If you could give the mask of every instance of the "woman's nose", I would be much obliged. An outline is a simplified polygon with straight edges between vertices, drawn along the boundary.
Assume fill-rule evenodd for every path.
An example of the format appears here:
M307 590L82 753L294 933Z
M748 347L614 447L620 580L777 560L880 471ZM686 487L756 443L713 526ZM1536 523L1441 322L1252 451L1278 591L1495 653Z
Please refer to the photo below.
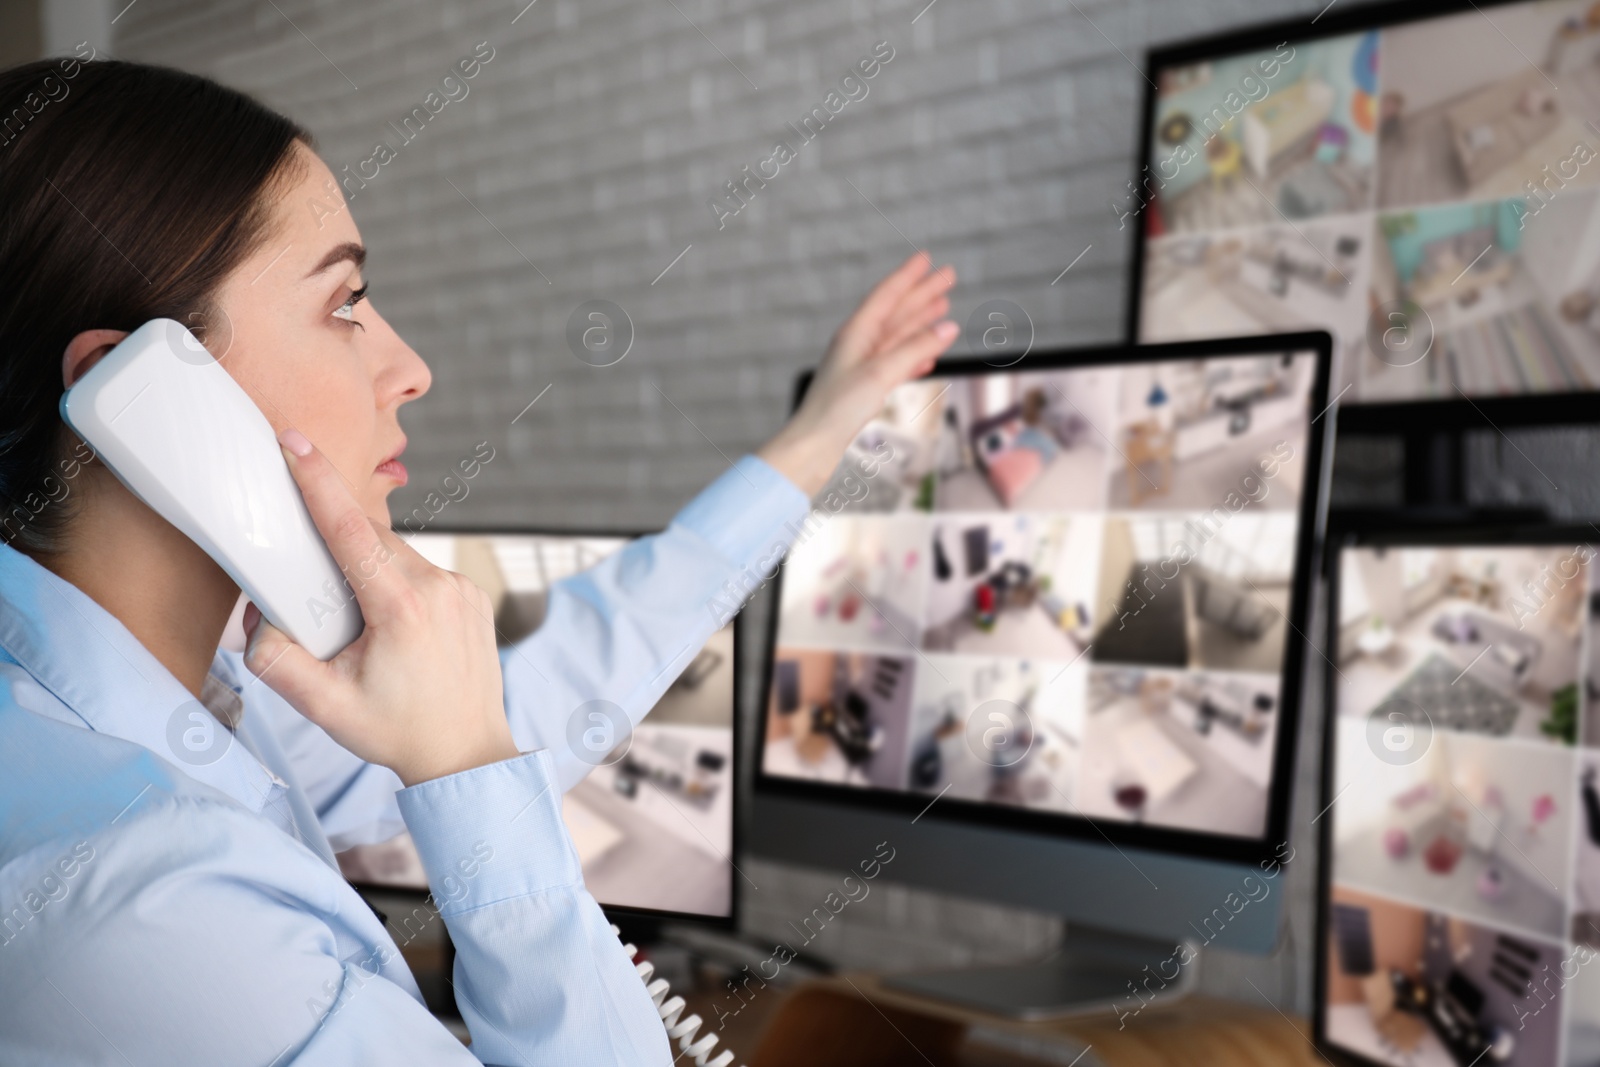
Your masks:
M431 370L421 356L404 341L374 309L371 314L369 333L378 333L382 340L381 349L383 354L376 372L380 406L386 406L391 400L398 405L410 402L422 396L431 388L432 378Z

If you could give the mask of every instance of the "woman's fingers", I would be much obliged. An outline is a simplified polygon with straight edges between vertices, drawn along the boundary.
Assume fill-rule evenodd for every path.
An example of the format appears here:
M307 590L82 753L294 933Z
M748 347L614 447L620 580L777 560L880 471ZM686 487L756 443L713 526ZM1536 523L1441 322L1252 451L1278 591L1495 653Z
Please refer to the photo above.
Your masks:
M944 297L955 283L955 272L951 265L947 264L934 271L930 271L902 296L885 319L884 332L891 335L903 333L907 322L920 318L927 307Z
M834 471L847 446L882 405L889 391L914 377L926 373L960 333L957 324L944 317L950 309L948 293L956 274L947 266L933 273L928 255L919 251L876 286L836 333L800 408L781 431L757 453L810 497L820 490Z
M906 293L912 290L931 268L931 258L926 251L919 250L915 252L893 271L880 280L859 305L856 315L879 319L885 317Z
M252 604L246 611L247 618L252 609L256 611L256 620L253 627L246 627L249 638L242 660L248 669L287 701L319 726L327 727L327 715L319 713L328 705L311 698L328 692L332 687L326 685L331 667L318 659L266 620Z
M883 351L888 351L898 346L923 329L947 315L950 305L949 298L941 294L915 310L915 314L909 314L900 319L896 324L886 329L885 336L877 347Z
M374 608L381 614L392 614L399 600L406 596L406 585L388 564L410 549L387 530L380 531L360 506L334 465L297 430L287 429L280 435L286 460L316 526L355 593L358 603L370 619Z
M839 333L837 346L845 355L854 356L863 353L879 335L884 324L905 294L913 289L929 270L931 262L927 252L918 251L878 283L844 324Z
M310 719L323 726L322 716L316 714L317 705L303 700L303 696L332 688L327 685L329 665L319 660L268 621L254 603L250 602L246 607L242 623L248 639L243 658L246 667L277 692L294 706L311 709Z
M943 352L947 350L959 333L959 327L953 321L943 320L914 334L902 344L879 357L874 363L883 362L882 379L891 388L926 372Z

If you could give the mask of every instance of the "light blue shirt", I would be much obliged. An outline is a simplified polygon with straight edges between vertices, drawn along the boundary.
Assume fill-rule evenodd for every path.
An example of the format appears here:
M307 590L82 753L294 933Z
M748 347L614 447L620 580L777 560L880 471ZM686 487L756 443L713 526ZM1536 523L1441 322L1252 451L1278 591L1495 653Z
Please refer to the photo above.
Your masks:
M254 1065L463 1064L668 1064L674 1057L644 985L588 890L561 816L561 794L590 769L565 740L570 713L597 697L621 706L636 723L789 543L808 505L802 493L763 461L747 455L679 513L670 526L551 588L545 624L502 654L508 719L523 756L404 788L392 771L359 760L290 708L227 651L218 651L199 703L107 610L24 554L0 544L0 1064ZM453 978L457 1004L473 1038L467 1049L430 1014L391 934L338 872L334 851L391 837L410 831L457 953Z

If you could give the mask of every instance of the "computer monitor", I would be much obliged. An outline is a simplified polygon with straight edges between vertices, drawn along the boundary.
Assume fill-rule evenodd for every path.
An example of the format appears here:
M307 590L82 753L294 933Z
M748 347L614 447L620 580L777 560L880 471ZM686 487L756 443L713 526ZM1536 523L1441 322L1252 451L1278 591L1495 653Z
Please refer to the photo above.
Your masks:
M732 621L712 637L623 744L626 752L605 759L563 797L563 817L579 856L587 889L608 912L731 923L735 912L735 759L737 750L734 707L737 649ZM544 619L547 591L554 582L595 565L623 547L630 538L625 535L553 533L479 529L401 534L429 562L466 575L494 598L497 642L504 649L533 633ZM427 890L426 878L408 834L382 844L354 848L339 855L342 870L353 883Z
M1589 0L1447 1L1348 6L1155 49L1148 55L1140 169L1108 209L1133 241L1134 283L1130 290L1129 337L1151 342L1323 326L1338 337L1334 391L1347 404L1392 403L1600 389L1600 151L1596 16Z
M782 570L772 626L750 849L784 859L851 871L888 849L895 858L874 872L956 893L1067 915L1075 948L1098 927L1097 953L1122 961L1103 969L909 978L919 990L1021 1015L1134 997L1127 983L1143 965L1167 963L1173 981L1176 938L1265 952L1275 940L1280 896L1270 885L1287 856L1286 833L1311 565L1323 491L1330 337L1320 333L1157 346L1116 346L1032 354L1005 369L974 360L943 360L927 378L899 387L859 436L801 528Z
M1326 737L1315 1024L1318 1045L1337 1064L1483 1063L1521 1067L1589 1067L1600 1062L1600 638L1600 577L1593 528L1525 530L1399 528L1352 537L1333 557Z

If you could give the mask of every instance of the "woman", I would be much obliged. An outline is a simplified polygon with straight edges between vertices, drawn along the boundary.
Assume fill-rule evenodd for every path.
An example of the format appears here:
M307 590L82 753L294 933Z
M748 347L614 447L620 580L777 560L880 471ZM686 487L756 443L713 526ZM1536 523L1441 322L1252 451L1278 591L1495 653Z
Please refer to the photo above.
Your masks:
M928 370L957 332L945 318L952 275L917 254L880 284L835 336L808 399L779 434L690 503L668 529L553 590L545 626L521 645L497 654L488 597L462 576L433 567L391 533L386 497L405 480L398 409L428 391L430 372L367 301L360 234L305 131L245 97L201 78L128 63L31 63L0 76L0 345L0 765L0 1062L38 1064L668 1063L673 1057L643 986L589 893L560 818L560 796L588 767L566 739L569 717L589 700L609 700L637 722L717 624L708 604L732 578L767 561L891 387ZM249 647L242 656L217 649L239 590L208 556L129 493L59 421L59 395L132 329L158 315L189 323L270 419L320 532L351 575L367 629L343 654L322 664L248 609ZM458 953L453 986L473 1038L470 1053L430 1016L385 927L338 875L333 850L404 830L413 834Z

